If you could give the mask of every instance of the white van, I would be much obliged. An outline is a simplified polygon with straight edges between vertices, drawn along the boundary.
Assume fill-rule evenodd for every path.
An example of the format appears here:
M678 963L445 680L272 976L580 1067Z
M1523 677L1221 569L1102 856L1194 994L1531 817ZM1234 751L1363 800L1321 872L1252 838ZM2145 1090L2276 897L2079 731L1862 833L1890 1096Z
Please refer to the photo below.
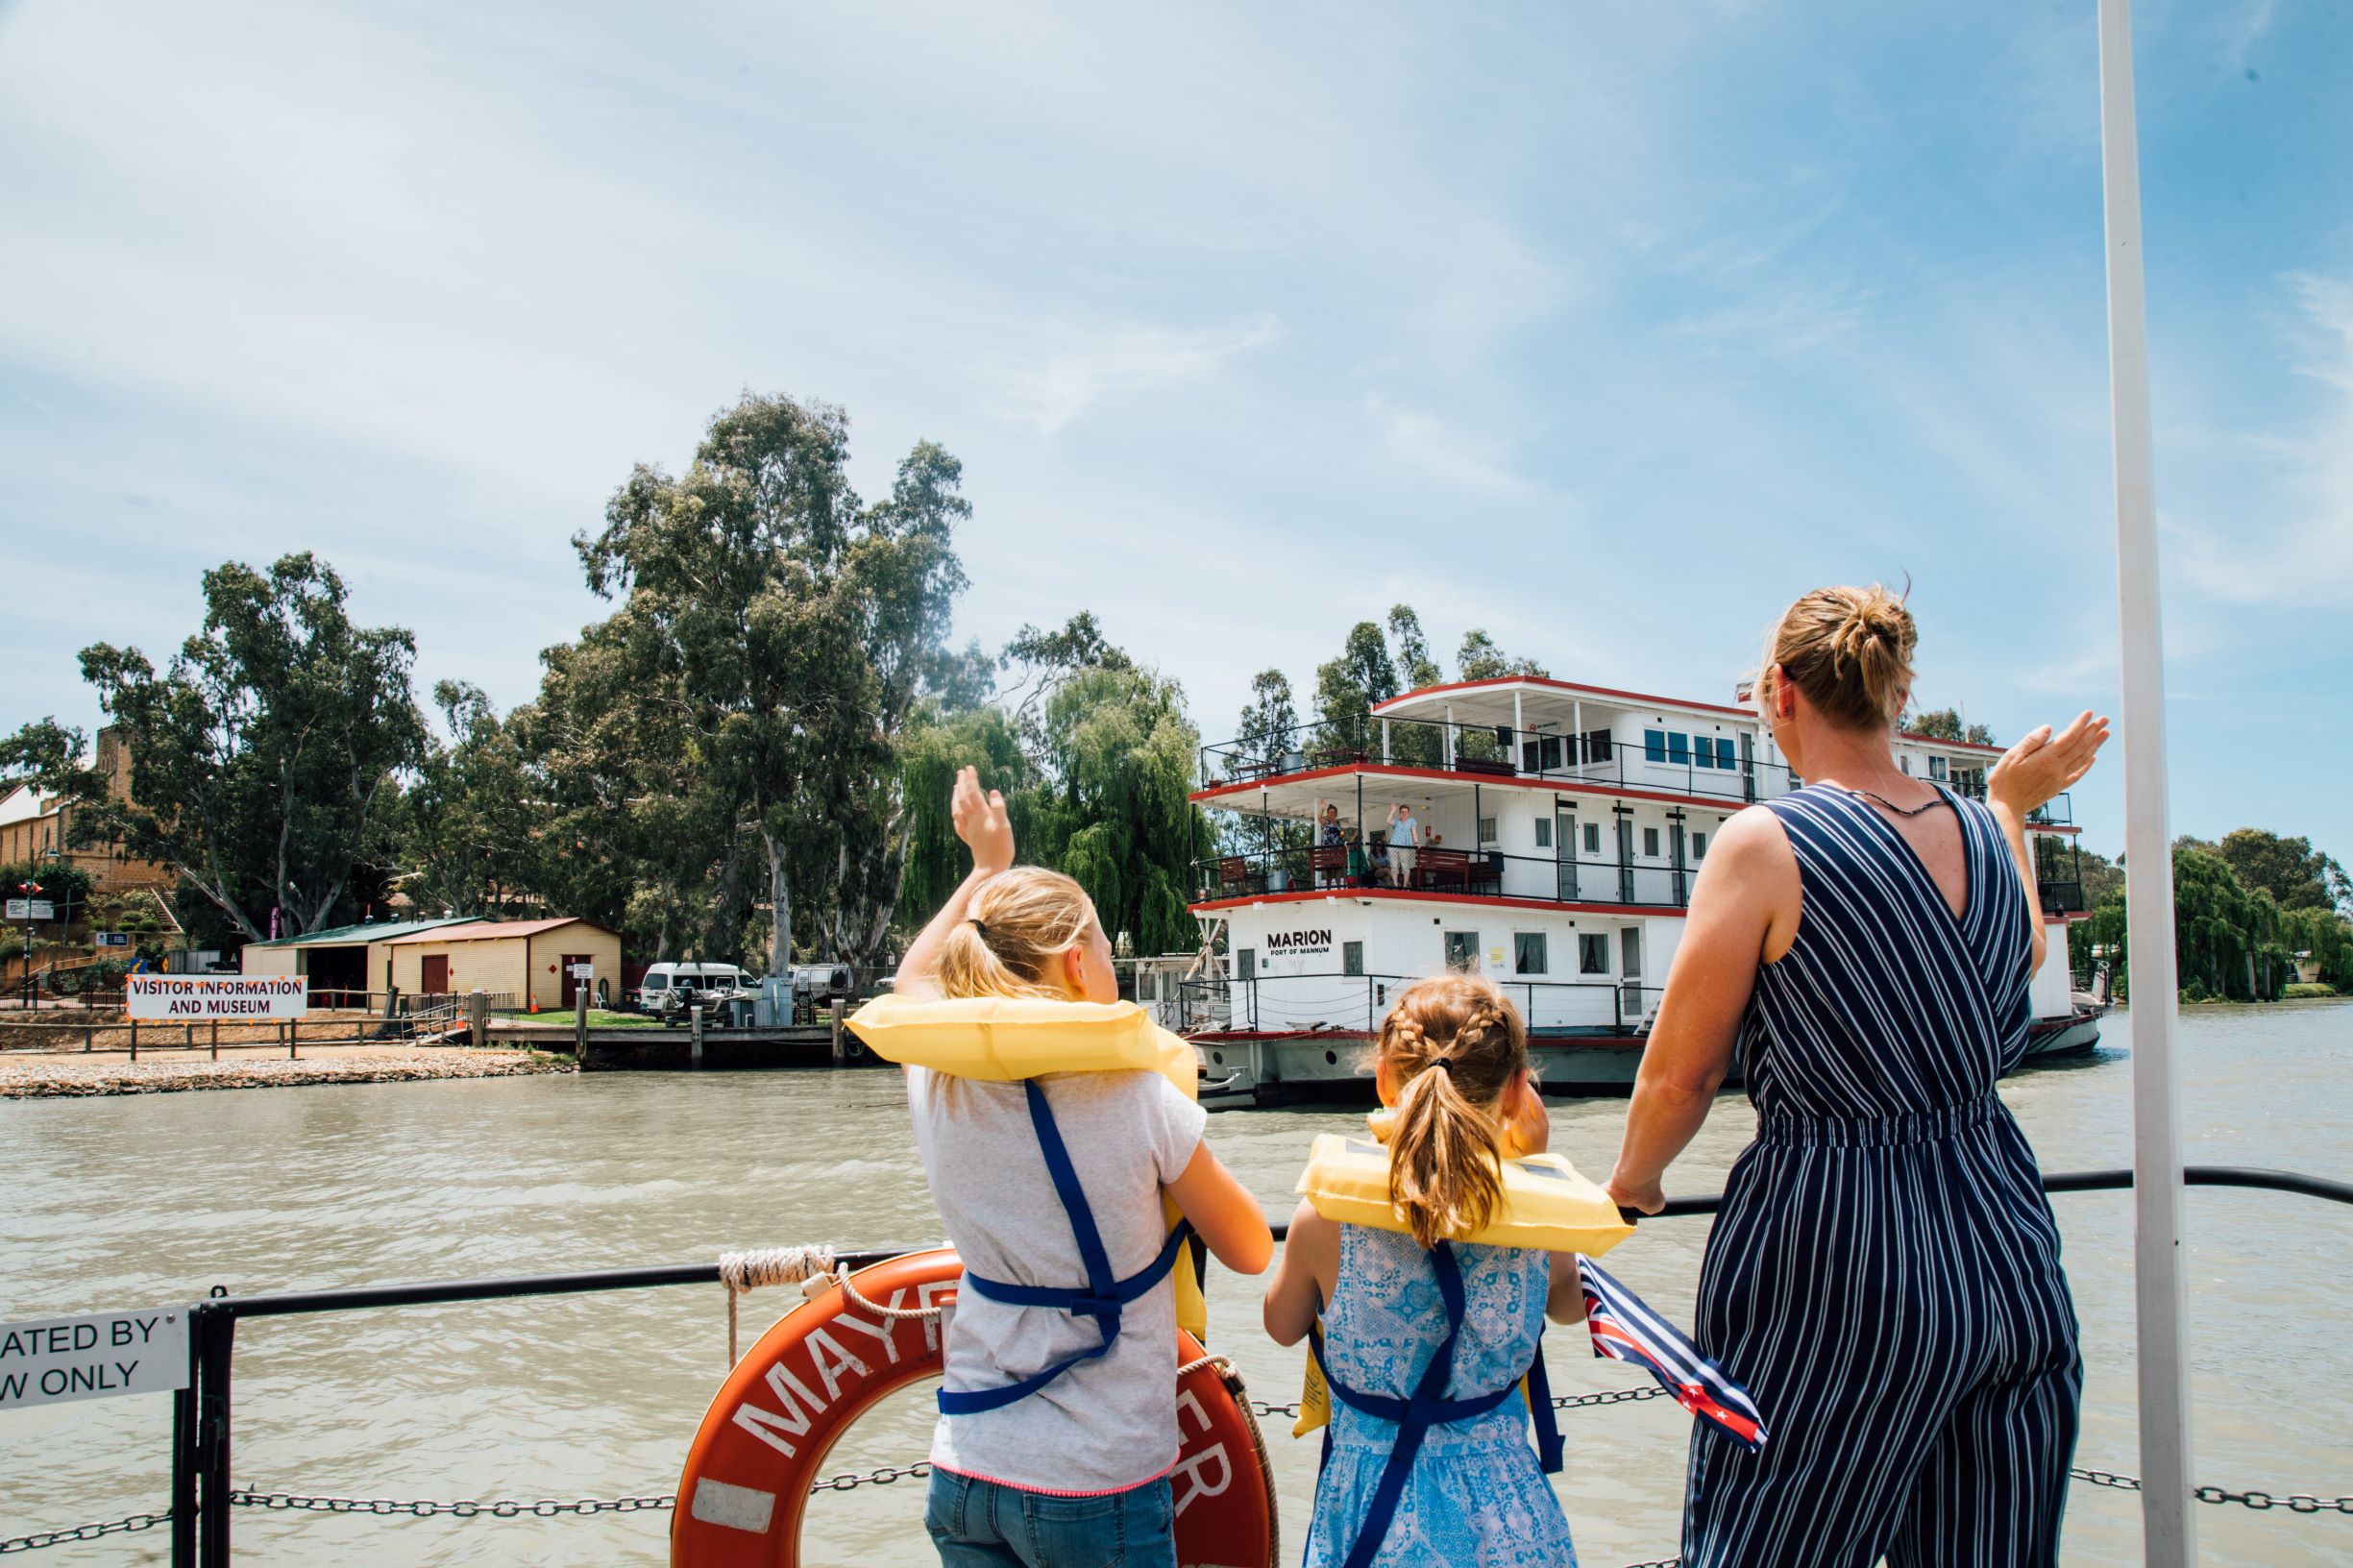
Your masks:
M632 998L638 1012L659 1015L675 1010L680 1012L697 1001L701 993L710 992L728 992L747 985L747 978L739 967L730 964L663 963L650 966Z

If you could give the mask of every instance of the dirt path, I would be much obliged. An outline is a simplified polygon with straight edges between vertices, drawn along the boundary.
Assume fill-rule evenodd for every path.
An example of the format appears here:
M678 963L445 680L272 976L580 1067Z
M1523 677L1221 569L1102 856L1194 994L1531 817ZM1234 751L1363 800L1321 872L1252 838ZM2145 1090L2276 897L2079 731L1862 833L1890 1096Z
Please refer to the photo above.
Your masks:
M571 1058L533 1051L378 1044L304 1046L301 1057L291 1060L275 1044L233 1046L225 1041L215 1062L204 1046L195 1052L161 1055L142 1046L140 1061L131 1063L125 1051L12 1052L0 1060L0 1098L60 1097L258 1088L350 1082L386 1082L494 1077L576 1070Z

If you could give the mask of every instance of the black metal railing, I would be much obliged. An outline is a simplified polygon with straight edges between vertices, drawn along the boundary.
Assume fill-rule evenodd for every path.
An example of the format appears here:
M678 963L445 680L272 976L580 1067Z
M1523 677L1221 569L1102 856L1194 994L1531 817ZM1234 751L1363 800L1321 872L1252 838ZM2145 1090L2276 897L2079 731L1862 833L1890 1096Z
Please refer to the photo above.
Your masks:
M1181 1013L1188 1019L1219 1017L1225 1030L1257 1033L1377 1030L1396 994L1423 976L1326 971L1301 974L1264 974L1187 981L1180 985ZM1645 1031L1663 992L1639 980L1598 973L1575 980L1491 975L1497 986L1518 1008L1530 1030L1537 1035L1630 1034ZM1578 963L1581 955L1574 951L1558 955L1565 964Z
M174 1396L170 1511L173 1568L230 1568L234 1494L231 1416L236 1328L241 1320L353 1311L722 1283L719 1265L709 1262L235 1297L222 1294L189 1305L189 1384ZM2187 1166L2182 1173L2185 1186L2263 1189L2353 1206L2353 1185L2289 1171L2225 1166ZM2129 1169L2045 1173L2042 1186L2051 1193L2129 1189L2135 1181ZM1721 1193L1669 1198L1657 1218L1712 1215L1723 1207ZM837 1262L854 1270L918 1248L899 1246L836 1253ZM1284 1240L1287 1227L1276 1223L1274 1237Z
M1202 747L1200 759L1204 785L1264 780L1313 770L1370 764L1448 771L1469 778L1499 777L1655 790L1741 804L1788 793L1799 782L1785 766L1753 757L1753 738L1660 730L1631 741L1602 728L1580 735L1401 717L1360 716L1313 722L1268 734Z
M1662 854L1615 859L1570 855L1517 855L1491 848L1457 851L1442 845L1389 852L1385 862L1366 845L1337 849L1301 845L1230 854L1193 862L1192 880L1195 902L1290 892L1411 892L1569 904L1596 904L1662 909L1685 908L1698 871L1697 863L1676 864L1673 834L1662 835Z

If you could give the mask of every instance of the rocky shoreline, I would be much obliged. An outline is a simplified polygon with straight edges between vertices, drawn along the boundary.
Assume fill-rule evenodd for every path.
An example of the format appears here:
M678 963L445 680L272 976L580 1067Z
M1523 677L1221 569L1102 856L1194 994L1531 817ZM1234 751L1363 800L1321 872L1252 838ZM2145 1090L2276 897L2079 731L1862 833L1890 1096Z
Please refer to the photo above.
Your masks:
M374 1083L484 1078L576 1071L573 1058L533 1051L370 1046L339 1049L330 1047L293 1061L278 1055L226 1055L220 1060L113 1060L48 1055L0 1060L0 1099L72 1097L302 1086L336 1083Z

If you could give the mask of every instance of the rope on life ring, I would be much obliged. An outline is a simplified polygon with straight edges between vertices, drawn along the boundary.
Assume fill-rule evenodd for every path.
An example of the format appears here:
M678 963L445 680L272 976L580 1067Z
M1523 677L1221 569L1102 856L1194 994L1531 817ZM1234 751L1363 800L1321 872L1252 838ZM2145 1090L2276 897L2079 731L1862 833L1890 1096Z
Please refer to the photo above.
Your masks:
M766 1332L726 1376L689 1450L673 1520L671 1563L681 1568L795 1568L805 1507L830 1451L859 1417L891 1393L937 1378L942 1370L942 1309L952 1304L963 1268L953 1250L943 1248L900 1256L854 1272L812 1267L803 1289L815 1292ZM1176 1379L1180 1452L1170 1476L1180 1561L1270 1568L1280 1552L1270 1462L1233 1367L1179 1330Z
M727 1292L728 1336L728 1365L733 1367L738 1360L738 1298L746 1292L768 1286L798 1284L834 1275L836 1267L832 1247L821 1243L802 1246L723 1252L717 1262L721 1280Z

